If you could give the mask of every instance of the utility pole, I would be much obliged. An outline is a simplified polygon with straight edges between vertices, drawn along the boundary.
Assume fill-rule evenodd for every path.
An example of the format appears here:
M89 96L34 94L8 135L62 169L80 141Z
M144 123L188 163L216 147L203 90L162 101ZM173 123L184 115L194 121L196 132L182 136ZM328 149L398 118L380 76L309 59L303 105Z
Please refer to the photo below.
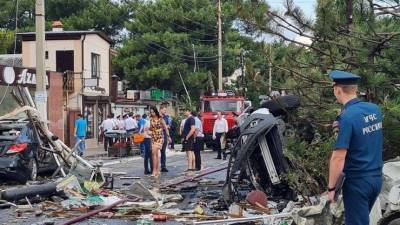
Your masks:
M272 50L271 45L270 43L269 59L269 94L271 94L272 90Z
M178 72L182 83L185 91L186 92L190 107L192 107L192 105L190 95L185 84L182 76L179 69L178 68Z
M44 121L47 121L47 101L46 82L45 59L44 50L45 52L45 6L44 0L36 0L35 11L36 11L35 15L36 37L36 83L35 102L36 106L40 113L40 115Z
M218 0L218 91L221 92L223 91L222 76L222 30L221 11L221 4L220 0Z
M240 56L241 72L241 85L240 85L242 90L242 94L244 97L245 91L244 79L245 74L244 69L244 57L243 48L240 52Z
M215 89L213 80L212 76L211 71L208 71L208 82L210 86L211 93L215 93Z

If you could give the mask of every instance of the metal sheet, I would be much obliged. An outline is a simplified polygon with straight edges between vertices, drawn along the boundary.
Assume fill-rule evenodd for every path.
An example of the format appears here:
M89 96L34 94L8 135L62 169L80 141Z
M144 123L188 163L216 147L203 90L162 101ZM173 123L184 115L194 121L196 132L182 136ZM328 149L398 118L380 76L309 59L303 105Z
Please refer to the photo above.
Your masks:
M268 171L268 173L272 183L274 184L278 184L281 182L275 167L266 138L265 136L260 136L258 139L258 141L263 158Z

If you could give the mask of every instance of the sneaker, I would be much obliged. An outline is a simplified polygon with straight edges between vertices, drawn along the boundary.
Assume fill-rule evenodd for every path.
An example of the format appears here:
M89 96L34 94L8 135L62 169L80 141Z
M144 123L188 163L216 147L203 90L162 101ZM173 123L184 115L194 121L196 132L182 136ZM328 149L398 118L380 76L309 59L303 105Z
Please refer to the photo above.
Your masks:
M150 175L152 173L149 171L145 171L144 174L146 175Z
M162 167L161 172L169 172L166 168L163 168Z

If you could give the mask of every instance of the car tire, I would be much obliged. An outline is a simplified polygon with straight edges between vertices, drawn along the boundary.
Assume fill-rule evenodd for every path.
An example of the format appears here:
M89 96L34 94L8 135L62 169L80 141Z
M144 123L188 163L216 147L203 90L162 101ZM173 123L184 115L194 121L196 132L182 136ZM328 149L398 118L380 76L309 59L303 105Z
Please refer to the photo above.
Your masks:
M35 158L33 158L29 161L28 168L28 172L27 176L28 180L35 181L37 177L38 171L38 166L37 162Z
M299 97L293 95L290 95L286 96L282 96L278 97L275 99L266 101L261 103L261 107L263 108L267 108L270 112L272 114L275 116L286 114L286 110L295 109L299 107L300 105L300 101Z
M400 225L400 211L393 211L395 212L391 212L385 215L379 220L378 225Z

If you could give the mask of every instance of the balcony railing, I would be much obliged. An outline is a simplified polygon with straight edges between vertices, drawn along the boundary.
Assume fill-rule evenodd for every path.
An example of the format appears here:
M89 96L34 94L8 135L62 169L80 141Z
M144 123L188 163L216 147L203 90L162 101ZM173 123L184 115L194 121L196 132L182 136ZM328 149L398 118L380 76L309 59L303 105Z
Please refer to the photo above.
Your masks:
M63 90L67 92L74 92L74 85L75 75L74 71L65 71L63 75Z

